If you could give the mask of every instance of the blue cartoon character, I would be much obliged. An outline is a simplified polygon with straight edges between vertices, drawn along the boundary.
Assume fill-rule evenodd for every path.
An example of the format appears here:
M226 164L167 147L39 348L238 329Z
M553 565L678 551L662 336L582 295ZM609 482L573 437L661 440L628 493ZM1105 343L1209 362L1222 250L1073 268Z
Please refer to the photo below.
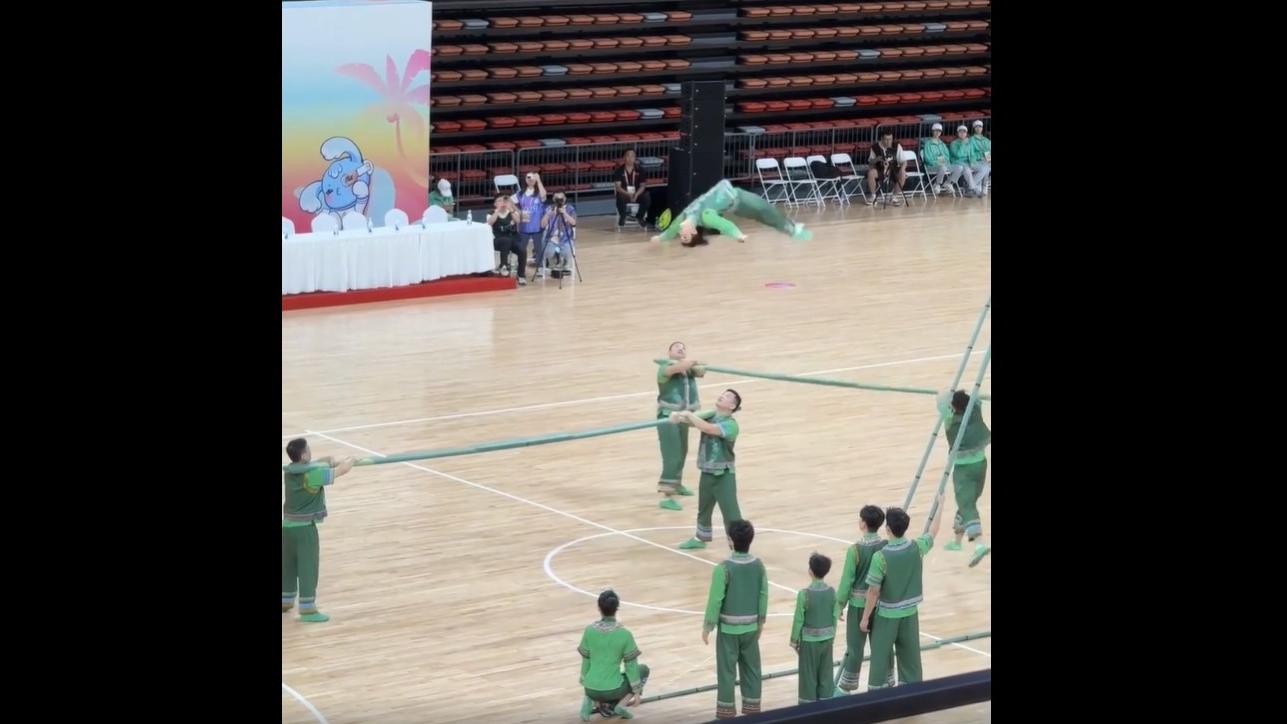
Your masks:
M318 215L333 214L338 218L351 211L369 216L378 222L393 205L394 191L392 180L386 171L376 168L371 161L365 160L354 142L345 137L332 137L322 143L320 150L323 159L331 162L324 171L321 180L312 182L298 193L301 210ZM377 198L373 199L373 187Z

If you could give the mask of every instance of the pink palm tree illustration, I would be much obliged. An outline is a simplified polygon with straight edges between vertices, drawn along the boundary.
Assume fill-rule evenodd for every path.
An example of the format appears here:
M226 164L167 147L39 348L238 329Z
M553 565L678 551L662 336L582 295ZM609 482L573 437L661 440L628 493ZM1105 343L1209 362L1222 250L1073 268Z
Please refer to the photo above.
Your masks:
M406 170L416 182L423 186L428 186L427 169L420 169L408 158L403 146L401 131L405 122L408 132L414 137L423 137L425 129L421 116L412 104L428 106L430 86L426 83L409 89L411 82L422 72L429 72L431 63L429 51L417 50L411 54L400 80L395 62L390 56L386 56L386 76L384 82L369 64L344 64L336 70L341 75L353 78L375 91L381 98L380 106L388 122L394 125L398 152L407 163Z

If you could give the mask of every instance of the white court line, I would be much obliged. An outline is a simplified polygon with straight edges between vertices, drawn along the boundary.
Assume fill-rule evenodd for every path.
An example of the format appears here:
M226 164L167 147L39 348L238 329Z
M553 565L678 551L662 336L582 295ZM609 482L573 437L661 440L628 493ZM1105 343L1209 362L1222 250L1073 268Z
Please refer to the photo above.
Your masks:
M281 686L284 692L288 693L303 705L315 718L321 724L329 724L324 716L303 696L283 682Z
M450 474L432 469L410 462L404 462L400 464L519 502L574 520L578 522L658 548L662 550L713 566L718 564L696 556L584 518L574 514L500 490L466 480ZM386 454L336 438L324 433L308 430L306 434L313 434L341 445L379 457L388 457ZM959 644L949 644L990 658L990 653ZM796 593L795 589L771 581L768 583L792 594ZM922 635L938 641L942 638L921 631Z
M647 391L535 404L514 407L410 419L350 426L316 431L311 434L333 433L371 429L409 424L450 420L542 409L548 409L590 403L656 395L655 391ZM878 368L957 358L962 357L962 352L953 354L940 355L798 373L793 376L810 376ZM699 389L714 387L751 384L766 381L760 377L750 379L735 379L722 382L699 385ZM283 440L301 436L297 434L282 435ZM983 350L975 350L972 355L982 354Z

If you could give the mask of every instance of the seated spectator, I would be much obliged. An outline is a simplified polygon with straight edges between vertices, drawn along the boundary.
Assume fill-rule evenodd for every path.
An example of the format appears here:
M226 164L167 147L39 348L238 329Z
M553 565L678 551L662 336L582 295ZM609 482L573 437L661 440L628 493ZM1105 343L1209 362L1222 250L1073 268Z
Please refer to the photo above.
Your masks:
M500 255L498 274L509 276L508 258L511 252L517 255L517 265L515 269L518 286L526 285L526 247L521 243L518 229L519 223L519 214L511 197L505 194L499 194L494 201L494 212L486 217L486 223L492 227L494 238L494 248Z
M526 173L524 187L513 196L519 213L519 226L520 242L523 246L528 259L539 265L541 258L535 254L540 251L547 193L538 172ZM523 267L519 272L520 276L527 274Z
M429 193L429 205L442 207L449 215L454 215L455 203L450 182L445 179L440 179L437 184L436 188Z
M877 192L877 183L882 182L892 174L893 187L892 192L894 205L902 205L902 188L906 178L906 162L901 160L902 146L894 143L892 130L883 130L879 142L871 147L869 158L870 167L867 173L867 185L872 198L865 201L869 205L874 205Z
M972 171L972 158L974 151L974 147L968 135L969 131L966 126L962 125L956 128L957 137L949 147L949 160L951 164L963 166L963 176L968 186L968 190L963 190L963 194L967 196L976 196L981 195L981 189Z
M627 216L627 204L636 203L638 207L635 217L641 227L646 228L646 220L651 201L649 192L646 186L647 180L645 172L635 164L636 155L634 150L627 150L624 155L622 165L617 171L614 177L618 217L618 228L624 227Z
M973 122L973 135L969 138L972 146L971 167L981 193L990 174L991 167L990 140L983 133L984 124L980 119Z
M925 165L925 173L933 178L932 185L933 193L937 195L943 192L945 182L956 184L966 168L963 164L950 163L949 150L945 142L941 138L943 128L940 123L934 123L931 132L931 138L925 140L922 145L922 154Z
M565 271L568 267L575 237L576 213L574 205L567 203L565 193L559 192L553 195L553 204L548 207L542 220L542 226L545 230L542 247L539 251L541 261L540 266L554 270Z

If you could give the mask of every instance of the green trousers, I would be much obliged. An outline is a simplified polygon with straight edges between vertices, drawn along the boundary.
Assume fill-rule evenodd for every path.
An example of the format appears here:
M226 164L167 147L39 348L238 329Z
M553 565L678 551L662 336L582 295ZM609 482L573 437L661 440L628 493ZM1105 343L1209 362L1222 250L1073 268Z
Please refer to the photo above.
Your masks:
M860 683L860 675L864 658L864 648L868 639L868 634L861 631L860 625L865 607L857 607L849 603L846 620L846 650L837 687L847 692L851 692L857 689ZM890 670L888 678L888 685L893 687L894 681L892 668Z
M674 494L682 482L682 473L687 456L691 425L666 423L658 426L657 429L662 459L662 470L658 485L659 492Z
M885 688L892 685L892 668L896 659L899 685L922 682L922 675L918 613L902 618L888 618L880 616L878 612L871 616L871 656L868 686L869 690Z
M282 527L282 612L290 610L298 593L301 614L315 613L320 560L320 543L316 523L305 527Z
M957 510L953 524L953 531L957 534L964 533L971 541L983 533L978 507L978 501L982 494L987 472L987 461L985 457L981 462L955 465L953 473L953 482L954 494Z
M736 187L737 197L737 204L732 213L739 217L751 219L790 236L794 231L794 224L774 206L759 196Z
M614 706L632 692L631 686L627 676L623 672L621 685L616 689L609 691L594 690L586 688L584 692L586 696L596 702L606 703ZM641 693L650 675L649 666L639 663L639 670Z
M726 532L732 521L742 519L738 503L735 472L730 470L718 476L703 471L699 482L697 523L695 536L698 540L709 542L713 540L712 518L714 509L718 503Z
M817 642L801 641L798 650L798 695L799 703L807 703L832 697L834 686L832 675L833 667L833 638L825 641Z
M739 678L742 697L742 714L760 713L761 697L761 664L759 646L759 631L737 634L729 634L719 630L716 635L717 697L716 719L734 718L736 714L734 687Z

